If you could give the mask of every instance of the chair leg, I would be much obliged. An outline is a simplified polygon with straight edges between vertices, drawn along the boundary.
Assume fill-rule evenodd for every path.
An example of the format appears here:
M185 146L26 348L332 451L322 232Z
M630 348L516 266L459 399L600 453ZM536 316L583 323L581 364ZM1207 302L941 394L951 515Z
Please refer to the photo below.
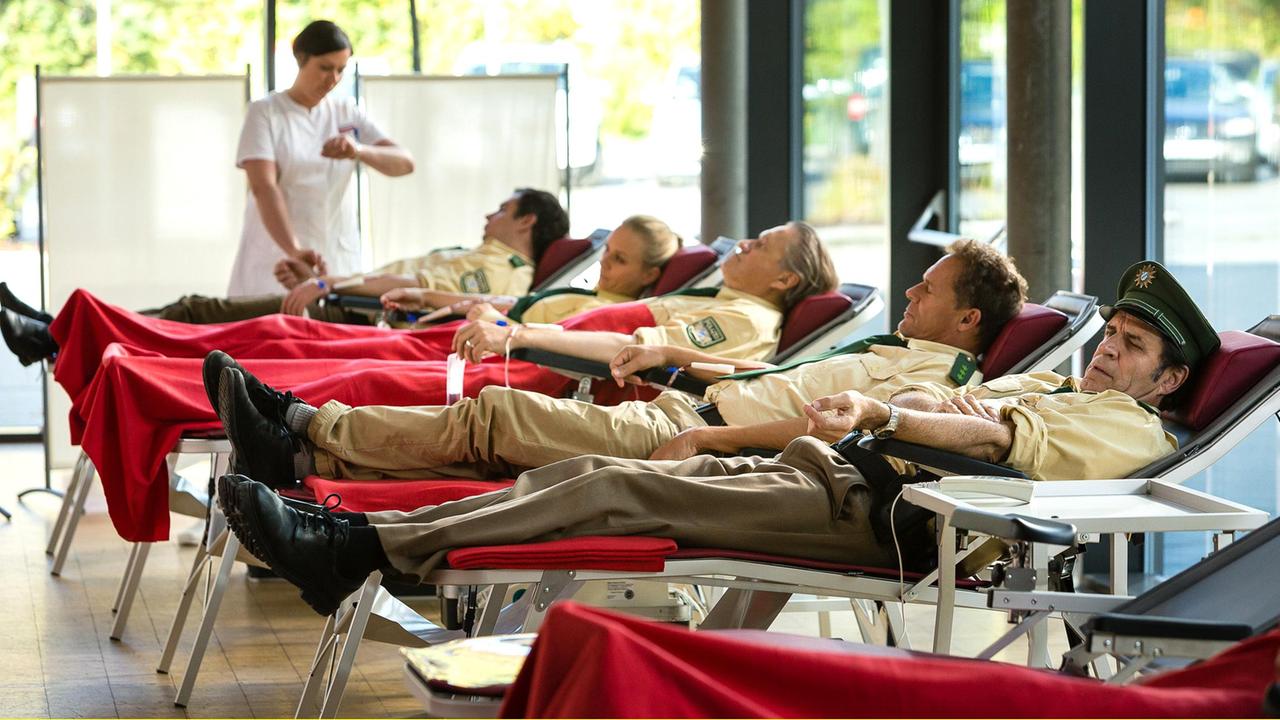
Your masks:
M51 572L55 576L60 576L79 522L83 513L88 493L92 486L92 481L96 471L91 462L86 459L76 491L73 504L70 508L65 527L59 542ZM72 493L68 492L64 497L70 497Z
M347 613L340 624L336 614L328 617L321 636L301 698L295 712L295 718L303 717L304 711L317 708L319 696L326 674L325 668L329 663L340 635L350 621L351 614Z
M116 617L111 631L110 638L117 641L121 638L128 619L132 604L138 591L139 581L149 553L152 543L136 543L131 555L137 556L131 558L130 566L122 580Z
M205 568L211 557L206 547L202 544L198 548L191 570L180 597L180 601L171 626L163 653L157 668L158 673L167 674L184 629L191 604L196 594L196 590Z
M78 455L60 505L60 510L46 546L46 555L53 555L58 547L58 542L62 535L75 502L75 496L84 472L85 465L89 462L86 454L82 450Z
M77 458L68 486L62 500L59 513L52 531L45 551L47 555L53 555L57 547L59 539L66 525L71 509L74 505L79 484L88 457L82 451Z
M0 506L0 515L4 516L6 520L11 520L12 517L10 512L6 510L3 506Z
M376 570L368 578L359 593L355 609L348 612L353 613L351 623L346 635L338 662L331 676L320 711L320 718L331 718L335 717L343 697L350 673L371 614L373 601L380 588L382 573Z
M214 586L206 601L202 619L180 688L174 702L176 706L186 708L202 663L229 579L230 574L240 548L240 542L232 533L227 532L222 557Z

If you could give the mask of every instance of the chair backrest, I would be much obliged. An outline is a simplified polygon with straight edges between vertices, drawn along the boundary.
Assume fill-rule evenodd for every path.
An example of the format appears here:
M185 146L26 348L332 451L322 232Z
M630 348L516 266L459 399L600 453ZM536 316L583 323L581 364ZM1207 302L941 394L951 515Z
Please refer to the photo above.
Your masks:
M689 247L683 247L670 258L664 267L662 273L646 296L657 296L683 289L690 286L715 267L719 256L710 248L701 244Z
M1162 413L1166 429L1179 439L1179 450L1133 473L1132 477L1157 477L1176 472L1180 481L1206 467L1232 447L1240 439L1280 409L1280 344L1275 340L1251 332L1227 331L1219 333L1221 347L1200 363L1189 390L1174 407ZM1273 316L1254 328L1264 334L1274 333L1280 325Z
M691 287L712 287L719 286L723 279L720 267L729 257L738 243L737 239L719 235L716 240L704 246L715 252L717 257L714 266L708 269L692 283Z
M606 229L598 229L586 238L578 239L565 237L552 242L544 252L536 268L531 286L531 292L550 288L560 281L568 281L583 269L603 247L604 242L610 231Z
M1025 303L1019 314L1007 322L981 358L980 367L984 378L991 379L1008 373L1015 365L1020 364L1058 335L1059 331L1068 325L1068 317L1059 311L1034 303Z
M836 291L807 297L791 308L785 317L777 351L771 361L777 364L802 351L806 354L824 351L828 347L818 347L818 339L828 335L835 335L834 340L839 340L852 329L842 327L851 319L867 311L880 297L875 287L851 283L845 283Z
M980 364L985 378L1054 368L1087 342L1104 324L1097 310L1099 300L1094 296L1059 290L1041 305L1024 304L1024 312L1008 324L986 352ZM1060 313L1065 322L1055 318L1048 310Z

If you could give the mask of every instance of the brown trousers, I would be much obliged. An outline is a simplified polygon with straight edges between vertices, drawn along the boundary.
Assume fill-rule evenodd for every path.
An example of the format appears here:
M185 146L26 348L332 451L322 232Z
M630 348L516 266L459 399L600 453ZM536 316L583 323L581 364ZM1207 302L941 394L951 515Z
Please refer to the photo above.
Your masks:
M693 409L695 402L690 396L672 392L664 393L652 402L628 402L608 407L502 387L485 387L475 399L464 399L452 405L408 407L374 406L350 407L334 400L323 405L308 427L308 437L315 445L316 473L325 477L353 479L420 478L447 476L482 478L511 477L523 470L582 455L595 454L629 458L645 458L682 430L706 424Z
M193 324L208 324L239 321L279 313L284 295L268 295L233 298L215 298L198 295L187 295L163 307L141 311L143 315ZM345 311L337 305L321 305L314 303L307 308L311 318L330 322L367 325L371 324L369 318L360 314Z
M511 488L409 512L369 513L368 517L394 570L420 580L441 563L448 550L463 547L543 541L582 536L644 535L670 538L683 546L742 550L845 563L886 566L894 564L894 547L878 544L870 524L871 494L859 472L825 444L811 437L794 440L778 458L698 456L684 461L627 460L593 455L577 457L524 473Z

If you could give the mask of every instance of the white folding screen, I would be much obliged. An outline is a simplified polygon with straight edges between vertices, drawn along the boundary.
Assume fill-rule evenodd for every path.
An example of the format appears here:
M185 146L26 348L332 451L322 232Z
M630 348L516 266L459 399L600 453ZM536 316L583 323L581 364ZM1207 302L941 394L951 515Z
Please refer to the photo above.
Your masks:
M247 100L247 82L244 76L209 77L41 77L39 106L45 250L49 308L59 308L75 288L86 288L110 302L137 309L164 304L187 292L223 296L242 225L246 184L233 159ZM51 466L60 467L75 461L67 439L68 398L56 384L50 383L48 426Z
M557 131L555 113L557 75L485 77L378 76L360 77L361 95L370 116L394 140L411 151L417 164L413 175L390 179L368 169L368 208L364 239L374 266L398 259L423 254L432 248L476 244L481 238L485 214L491 212L517 187L532 187L556 193L561 185L555 151Z

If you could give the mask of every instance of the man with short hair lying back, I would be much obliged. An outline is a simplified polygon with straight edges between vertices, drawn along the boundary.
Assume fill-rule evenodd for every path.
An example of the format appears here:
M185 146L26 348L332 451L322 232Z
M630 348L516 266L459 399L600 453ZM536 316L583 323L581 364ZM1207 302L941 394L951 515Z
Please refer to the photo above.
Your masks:
M397 407L373 405L353 407L332 400L318 409L293 398L259 392L261 382L224 354L212 353L205 361L205 379L213 386L224 366L240 369L245 383L230 389L224 422L237 428L235 440L247 450L245 473L274 487L288 486L309 474L352 479L411 478L446 476L511 477L523 470L588 453L632 458L683 459L704 450L732 452L744 447L781 448L807 430L801 407L816 398L853 389L882 400L909 383L932 381L954 386L977 383L976 358L1024 304L1025 283L1010 260L988 245L970 240L955 244L905 295L911 300L895 335L877 336L846 345L837 351L786 363L782 368L708 353L692 346L627 346L612 361L620 379L650 367L685 366L697 360L724 363L743 371L714 383L703 396L723 419L721 427L709 423L693 395L669 390L650 403L632 402L607 407L499 386L485 387L475 399L464 399L448 406Z

